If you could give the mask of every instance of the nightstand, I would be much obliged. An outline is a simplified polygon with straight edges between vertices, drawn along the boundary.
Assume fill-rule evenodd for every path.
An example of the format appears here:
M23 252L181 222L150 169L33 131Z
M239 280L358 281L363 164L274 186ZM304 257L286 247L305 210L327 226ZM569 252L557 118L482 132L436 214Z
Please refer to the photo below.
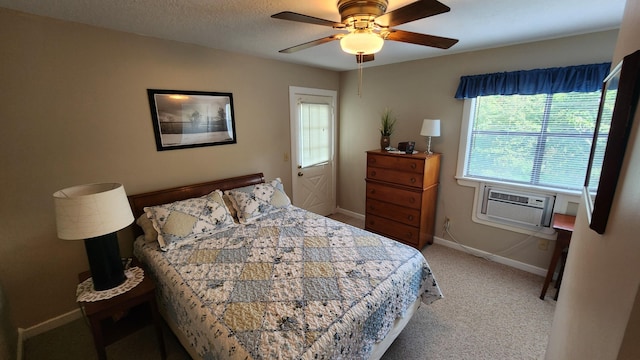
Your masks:
M127 292L109 299L97 301L78 302L84 309L85 314L89 320L97 353L100 360L106 359L105 347L126 336L152 323L155 328L160 349L162 359L166 359L166 351L162 331L161 319L159 315L155 298L155 283L146 273L142 282ZM85 271L78 275L79 281L82 282L90 277L90 271ZM141 266L134 261L133 266Z

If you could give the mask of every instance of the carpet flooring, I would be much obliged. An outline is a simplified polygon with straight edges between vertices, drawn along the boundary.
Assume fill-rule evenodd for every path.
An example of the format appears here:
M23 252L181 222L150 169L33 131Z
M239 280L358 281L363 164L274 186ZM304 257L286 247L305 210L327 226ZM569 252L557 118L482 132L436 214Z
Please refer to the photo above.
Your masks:
M434 360L453 359L457 360L508 359L543 359L556 302L549 297L543 301L538 298L543 282L542 277L476 257L438 244L426 247L423 251L433 271L445 297L429 305L423 305L384 355L382 360ZM45 360L96 359L89 327L83 318L27 340L24 345L24 360ZM107 347L107 358L118 360L143 360L160 358L154 331L151 327L147 327ZM169 360L189 359L188 354L169 330L165 328L165 341Z
M532 274L439 245L432 245L423 250L445 297L428 306L422 306L384 356L384 360L453 359L481 360L486 359L543 359L556 303L548 297L544 301L538 299L544 278Z

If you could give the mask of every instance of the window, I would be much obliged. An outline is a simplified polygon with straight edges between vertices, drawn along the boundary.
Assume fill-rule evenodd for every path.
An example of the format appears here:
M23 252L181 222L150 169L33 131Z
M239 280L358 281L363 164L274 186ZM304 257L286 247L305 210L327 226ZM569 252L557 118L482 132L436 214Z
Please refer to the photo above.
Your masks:
M583 187L599 105L601 84L609 69L609 63L563 68L542 69L520 72L491 74L462 78L456 98L465 98L466 118L462 125L461 148L457 174L459 178L486 181L493 181L559 190L580 191ZM600 133L606 137L608 125L600 127ZM585 86L584 78L590 78L590 86Z
M567 93L524 95L497 95L477 97L472 106L468 149L465 161L464 177L532 185L536 186L561 189L579 190L583 187L600 98L600 91L585 93Z
M331 129L332 107L328 104L300 103L299 107L300 115L300 123L299 127L300 133L300 147L301 151L300 158L300 166L307 167L330 161L331 151Z

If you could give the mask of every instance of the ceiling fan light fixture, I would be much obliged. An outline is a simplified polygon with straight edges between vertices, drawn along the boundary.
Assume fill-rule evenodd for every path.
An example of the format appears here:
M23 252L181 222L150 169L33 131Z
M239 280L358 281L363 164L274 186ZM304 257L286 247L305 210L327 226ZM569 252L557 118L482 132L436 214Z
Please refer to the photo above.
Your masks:
M352 54L373 54L378 52L382 49L384 41L378 34L367 30L356 30L341 38L340 44L343 51Z

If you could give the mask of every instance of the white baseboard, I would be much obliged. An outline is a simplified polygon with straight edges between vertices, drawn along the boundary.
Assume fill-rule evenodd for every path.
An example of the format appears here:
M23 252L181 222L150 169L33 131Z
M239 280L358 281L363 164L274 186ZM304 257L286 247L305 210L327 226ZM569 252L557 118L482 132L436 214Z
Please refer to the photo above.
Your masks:
M30 338L67 324L76 320L82 317L82 313L79 308L71 311L25 329L26 328L18 328L17 351L17 360L22 360L24 355L24 342Z
M470 253L474 255L489 259L489 260L515 268L534 274L542 276L546 276L548 270L511 259L496 255L464 245L464 246L452 241L447 240L436 236L434 236L434 243L448 247L456 250Z
M22 337L19 340L19 349L23 342L30 338L38 335L58 327L65 325L78 319L82 318L82 313L79 308L71 311L25 329L21 328L18 329L19 337Z
M434 236L434 243L441 245L460 251L470 252L474 255L490 259L492 261L512 267L534 274L542 276L546 276L547 272L547 269L542 268L500 256L487 252L466 246L466 245L463 246L457 243L440 237ZM365 216L358 213L337 207L336 212L350 216L361 220L365 220Z
M336 209L337 214L338 213L339 213L350 216L351 217L356 218L360 220L365 220L365 216L361 214L338 207Z

